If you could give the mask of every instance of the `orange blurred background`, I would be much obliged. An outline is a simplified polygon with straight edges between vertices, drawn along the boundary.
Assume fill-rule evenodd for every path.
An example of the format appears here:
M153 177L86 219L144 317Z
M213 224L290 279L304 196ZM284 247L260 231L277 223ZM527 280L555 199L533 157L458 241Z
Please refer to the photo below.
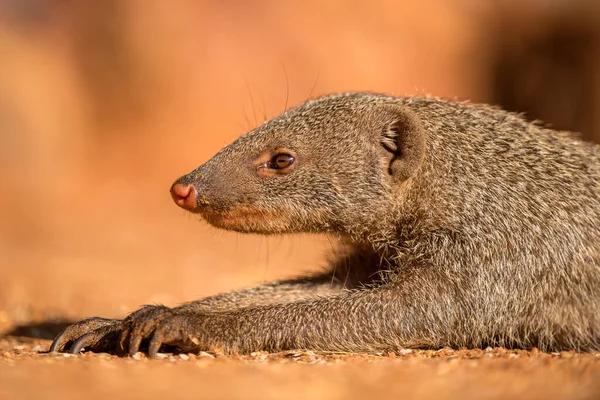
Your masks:
M255 125L312 96L341 91L368 90L403 95L429 94L498 104L559 128L578 131L590 140L600 140L600 4L593 0L527 0L523 1L435 0L405 1L209 1L105 0L101 1L3 0L0 4L0 294L0 328L47 318L78 318L91 315L121 316L145 303L160 302L169 305L318 268L334 246L327 238L246 236L214 229L173 205L168 190L173 181L206 161L219 149Z

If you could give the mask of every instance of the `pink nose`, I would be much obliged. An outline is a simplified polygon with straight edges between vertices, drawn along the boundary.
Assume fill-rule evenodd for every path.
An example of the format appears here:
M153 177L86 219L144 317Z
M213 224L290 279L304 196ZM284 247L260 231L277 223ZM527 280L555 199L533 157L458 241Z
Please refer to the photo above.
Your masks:
M180 183L176 183L171 187L170 192L173 199L177 205L187 210L194 210L197 206L196 200L197 194L195 187L192 185L185 185Z

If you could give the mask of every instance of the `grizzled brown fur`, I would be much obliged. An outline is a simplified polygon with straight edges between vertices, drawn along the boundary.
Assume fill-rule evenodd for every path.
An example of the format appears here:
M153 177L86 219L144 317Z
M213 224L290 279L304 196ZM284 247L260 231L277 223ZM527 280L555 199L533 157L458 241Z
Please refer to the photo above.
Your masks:
M78 352L84 348L133 354L146 342L152 357L164 343L191 351L218 349L230 352L272 351L297 348L331 351L378 351L408 347L481 346L536 347L546 350L574 349L581 350L600 349L600 148L566 132L558 132L527 122L519 116L493 107L428 98L405 98L367 93L351 93L323 97L297 106L243 136L176 183L192 187L198 198L191 209L215 226L236 231L269 234L324 232L336 235L347 245L348 253L332 263L328 272L212 297L175 307L146 306L122 320L88 319L66 329L53 343L51 350ZM267 162L280 152L292 155L295 161L286 169L272 169Z

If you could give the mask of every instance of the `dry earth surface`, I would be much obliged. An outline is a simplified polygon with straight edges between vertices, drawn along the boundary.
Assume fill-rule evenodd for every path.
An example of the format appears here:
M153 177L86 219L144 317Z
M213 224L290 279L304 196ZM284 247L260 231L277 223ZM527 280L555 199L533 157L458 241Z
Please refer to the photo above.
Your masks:
M495 348L468 350L405 350L395 353L372 355L325 354L302 351L275 353L258 352L247 356L230 356L212 353L188 354L160 354L157 360L148 360L142 352L132 358L120 358L106 353L77 355L46 353L51 340L35 339L24 336L6 336L0 340L0 399L69 399L73 398L104 399L110 397L134 399L194 398L221 399L294 399L317 398L338 399L361 398L490 399L513 398L540 399L600 399L600 353L583 353L567 352L553 353ZM50 333L44 326L13 331L41 336Z

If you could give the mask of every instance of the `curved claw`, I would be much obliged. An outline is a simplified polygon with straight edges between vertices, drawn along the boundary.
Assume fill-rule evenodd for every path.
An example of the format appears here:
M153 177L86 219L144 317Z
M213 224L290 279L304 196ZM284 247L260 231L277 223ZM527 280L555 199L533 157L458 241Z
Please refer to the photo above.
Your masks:
M48 352L57 352L64 351L67 344L76 340L90 332L98 330L105 327L111 327L119 323L119 320L115 320L97 317L92 317L69 326L57 335L50 347Z
M173 315L173 310L165 306L146 306L141 309L133 313L123 321L123 327L118 342L120 353L132 356L138 351L143 340L149 338L160 323L167 317Z
M96 337L95 331L86 334L82 336L74 342L68 352L72 354L76 354L80 353L83 348L87 347L95 341Z
M193 317L185 315L175 315L161 322L155 330L149 342L148 355L149 358L155 358L162 345L170 345L175 346L184 351L198 351L201 347L201 342L198 336L197 330L193 326L194 324Z
M58 334L53 341L49 349L49 352L57 352L61 350L62 348L69 340L64 340L65 335L68 328L66 328Z
M74 342L69 350L69 353L77 354L87 347L89 347L96 351L101 350L106 350L112 348L115 340L119 332L119 326L115 324L104 326L82 336Z
M155 332L150 341L149 347L148 350L148 358L155 358L160 348L163 343L163 337L162 333L158 332Z

